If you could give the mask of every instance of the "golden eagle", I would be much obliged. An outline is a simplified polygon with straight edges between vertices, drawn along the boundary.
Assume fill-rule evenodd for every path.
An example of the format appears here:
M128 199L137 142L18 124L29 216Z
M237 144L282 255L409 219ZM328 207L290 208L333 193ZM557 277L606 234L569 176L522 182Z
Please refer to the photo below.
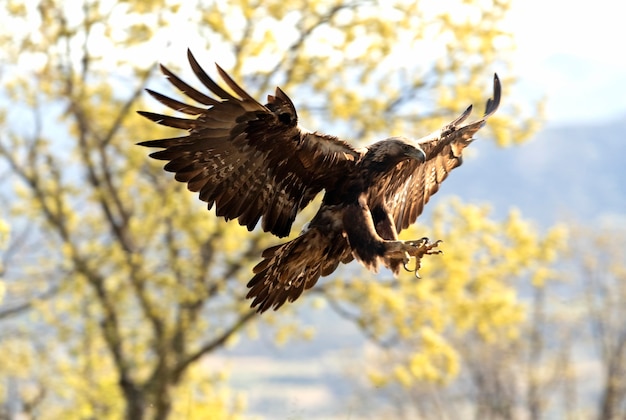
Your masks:
M189 50L188 59L194 73L214 96L209 96L193 88L162 65L161 70L171 83L187 96L203 106L189 105L148 89L149 94L168 107L196 118L182 118L141 111L141 115L160 124L189 131L187 136L145 141L138 145L164 149L150 154L152 158L168 161L164 169L175 174L175 179L188 184L188 189L199 193L199 198L226 220L235 219L251 231L261 219L262 229L280 237L288 236L297 213L324 189L323 201L317 213L298 237L288 242L266 249L262 254L263 260L253 268L254 276L249 282L247 298L254 298L251 306L262 312L270 308L278 309L287 301L293 301L316 283L319 277L329 275L342 263L347 263L355 258L370 270L376 271L381 264L397 274L401 266L405 267L411 256L416 258L415 274L424 255L436 253L439 241L432 243L426 238L414 241L398 241L398 233L417 220L425 205L451 170L462 164L462 150L472 142L473 136L496 110L500 102L501 88L498 77L494 74L493 97L488 100L483 118L463 126L472 109L471 105L457 118L439 130L416 141L401 137L392 137L358 149L335 137L299 127L295 105L279 87L264 106L250 96L217 65L217 71L232 93L223 89L202 69Z

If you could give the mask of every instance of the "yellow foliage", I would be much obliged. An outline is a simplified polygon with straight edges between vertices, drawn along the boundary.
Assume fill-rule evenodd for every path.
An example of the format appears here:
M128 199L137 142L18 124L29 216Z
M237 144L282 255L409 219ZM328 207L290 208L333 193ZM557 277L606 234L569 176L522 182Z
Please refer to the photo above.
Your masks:
M389 382L390 377L388 374L371 371L369 371L368 373L367 371L367 376L370 382L373 386L378 388L381 387L386 386Z
M476 333L485 343L504 339L515 340L526 317L526 308L517 298L514 283L523 280L538 286L555 279L558 274L550 267L564 251L566 243L566 231L561 225L540 233L514 209L504 221L495 221L490 216L488 207L462 203L451 199L434 209L432 220L427 222L433 229L414 227L402 235L409 237L427 236L443 240L444 255L426 258L421 272L423 279L414 279L401 275L393 282L382 282L377 279L354 280L347 283L336 282L333 286L343 299L350 299L360 311L359 324L380 341L397 343L388 350L396 366L390 373L376 366L370 374L377 385L396 382L405 387L421 381L444 383L454 378L460 370L460 360L456 351L445 338Z
M219 371L208 375L204 369L194 368L186 375L184 382L177 389L174 396L174 405L171 418L178 418L204 420L214 420L228 419L233 420L242 419L242 413L246 406L245 397L228 389L224 384L228 379L228 371Z
M278 325L276 331L274 341L278 346L282 346L286 344L289 340L299 339L310 340L314 337L315 331L312 327L308 326L302 326L297 323L290 322L288 323L282 323Z

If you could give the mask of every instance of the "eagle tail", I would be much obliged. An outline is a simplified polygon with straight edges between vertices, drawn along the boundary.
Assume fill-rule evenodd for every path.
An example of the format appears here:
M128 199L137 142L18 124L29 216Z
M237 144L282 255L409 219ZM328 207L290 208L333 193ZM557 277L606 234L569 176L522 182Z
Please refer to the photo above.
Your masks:
M315 285L319 277L329 275L336 269L340 262L348 262L352 259L347 243L343 237L335 237L323 234L316 228L310 228L291 241L266 249L262 254L263 260L253 268L254 276L247 285L250 289L246 297L254 299L251 306L261 313L271 308L277 310L287 301L292 302L299 298L303 291L309 289Z

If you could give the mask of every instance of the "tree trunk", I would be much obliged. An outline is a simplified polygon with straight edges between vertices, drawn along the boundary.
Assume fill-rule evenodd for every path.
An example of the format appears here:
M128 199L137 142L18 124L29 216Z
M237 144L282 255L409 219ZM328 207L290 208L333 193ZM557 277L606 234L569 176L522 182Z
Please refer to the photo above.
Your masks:
M123 392L126 405L125 414L125 419L130 420L141 420L145 418L146 400L145 393L129 380L125 379L120 379L120 386Z

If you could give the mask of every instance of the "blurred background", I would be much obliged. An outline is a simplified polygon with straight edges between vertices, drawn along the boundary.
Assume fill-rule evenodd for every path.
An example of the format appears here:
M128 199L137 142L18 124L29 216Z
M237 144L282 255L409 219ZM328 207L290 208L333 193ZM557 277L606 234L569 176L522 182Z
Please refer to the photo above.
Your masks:
M561 0L405 0L204 1L4 1L0 15L0 413L0 419L166 419L279 418L300 419L441 418L622 418L626 417L626 178L622 162L626 149L626 65L617 42L626 38L620 4L607 0L577 6ZM135 110L165 111L143 91L146 87L180 99L159 69L159 62L202 91L186 60L188 47L211 76L216 61L261 103L278 85L294 100L302 126L342 137L359 147L394 134L418 138L448 122L473 102L477 118L490 94L493 72L499 73L504 87L502 107L467 150L463 166L452 173L405 239L426 236L443 240L444 255L424 259L421 281L406 273L394 278L388 271L372 275L354 262L323 279L296 302L261 316L250 310L245 287L264 248L283 242L258 228L250 232L233 221L226 224L134 143L185 134L144 121ZM317 209L313 202L296 221L292 238Z

